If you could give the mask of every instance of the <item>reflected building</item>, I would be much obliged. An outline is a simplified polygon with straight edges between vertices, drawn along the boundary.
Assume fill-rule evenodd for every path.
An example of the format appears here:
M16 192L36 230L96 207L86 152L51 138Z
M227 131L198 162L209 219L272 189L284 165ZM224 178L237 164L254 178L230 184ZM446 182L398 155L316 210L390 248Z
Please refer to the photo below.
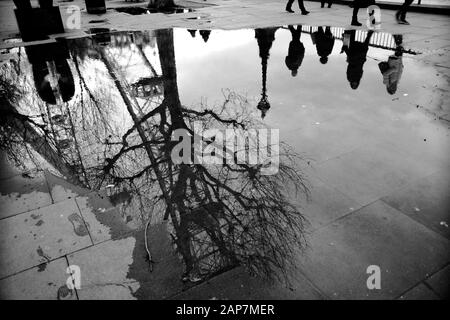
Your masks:
M196 36L196 34L197 30L191 29L187 29L187 30L192 37L193 38L197 37Z

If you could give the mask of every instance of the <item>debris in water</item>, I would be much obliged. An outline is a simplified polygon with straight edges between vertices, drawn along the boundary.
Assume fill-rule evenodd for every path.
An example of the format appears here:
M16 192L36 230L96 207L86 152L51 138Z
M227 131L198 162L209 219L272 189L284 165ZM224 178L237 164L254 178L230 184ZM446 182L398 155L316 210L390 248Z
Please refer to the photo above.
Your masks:
M45 253L44 253L43 249L39 246L37 250L37 254L41 257L42 257L48 261L48 262L50 261L50 257Z
M41 272L45 270L47 265L47 263L41 263L43 264L39 264L38 267L38 272Z
M70 299L73 295L73 291L66 286L68 285L64 285L60 287L57 292L57 299L60 300L66 300Z

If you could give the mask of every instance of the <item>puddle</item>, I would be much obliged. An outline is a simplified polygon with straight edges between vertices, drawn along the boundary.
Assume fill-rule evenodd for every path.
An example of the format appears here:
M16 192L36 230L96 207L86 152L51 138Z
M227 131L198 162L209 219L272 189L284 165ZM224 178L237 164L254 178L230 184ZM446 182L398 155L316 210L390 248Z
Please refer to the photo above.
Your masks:
M175 245L186 266L186 279L199 279L231 265L241 264L261 275L270 276L273 270L286 271L296 248L304 244L305 221L300 208L290 201L290 191L296 188L304 195L308 189L294 172L298 165L305 165L305 158L322 161L372 141L387 141L397 147L416 139L430 143L441 129L415 106L427 103L433 91L423 85L441 81L431 67L410 59L410 52L403 47L401 38L382 33L369 34L364 31L347 31L342 28L287 26L272 28L230 31L179 29L136 32L110 32L106 29L93 29L90 37L16 49L15 58L1 65L2 86L7 94L1 98L9 113L1 119L0 146L17 161L30 158L27 147L34 149L54 168L73 181L96 190L108 189L112 200L120 210L125 223L134 228L143 228L149 219L154 225L168 218ZM282 157L283 169L273 176L261 174L261 165L237 165L179 164L170 158L175 145L170 136L177 130L194 128L194 125L209 129L271 128L279 130L280 139L291 146L282 149L287 158ZM136 8L130 14L148 13L147 9L139 13ZM16 110L25 116L15 118Z
M153 14L153 13L174 14L185 13L189 13L195 11L192 9L184 8L180 7L170 8L161 9L157 9L138 7L122 7L124 8L119 8L113 9L119 12L126 13L132 15Z

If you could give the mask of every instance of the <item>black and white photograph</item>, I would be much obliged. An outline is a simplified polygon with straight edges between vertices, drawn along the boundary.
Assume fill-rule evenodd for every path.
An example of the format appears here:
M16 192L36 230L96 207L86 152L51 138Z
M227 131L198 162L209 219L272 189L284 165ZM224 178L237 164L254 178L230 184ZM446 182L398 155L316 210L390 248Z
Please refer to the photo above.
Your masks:
M450 269L450 0L0 0L0 300L144 300L169 319L302 319L288 315L288 309L299 311L302 302L314 300L449 300Z

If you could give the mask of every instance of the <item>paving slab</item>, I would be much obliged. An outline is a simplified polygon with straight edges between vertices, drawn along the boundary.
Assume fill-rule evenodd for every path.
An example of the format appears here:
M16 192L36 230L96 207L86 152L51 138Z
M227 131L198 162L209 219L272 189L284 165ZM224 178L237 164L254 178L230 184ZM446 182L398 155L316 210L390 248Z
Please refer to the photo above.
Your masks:
M82 219L74 199L72 199L39 209L0 220L0 278L2 278L60 257L66 254L92 245L91 239Z
M74 198L77 196L86 194L92 191L81 186L78 186L66 180L65 178L57 176L46 169L44 172L48 185L51 195L52 199L54 203Z
M81 288L76 290L80 300L86 300L100 299L104 300L111 299L134 299L133 295L139 287L139 283L134 279L126 277L129 271L129 267L133 261L133 251L135 244L135 240L132 236L118 240L111 240L69 255L68 260L71 265L76 265L80 268L81 274Z
M10 164L5 153L2 150L0 153L0 179L4 179L13 177L14 176L22 173L22 172Z
M175 253L172 241L169 237L165 224L160 224L149 228L148 241L153 262L151 271L150 270L145 248L144 236L144 232L136 233L136 245L134 253L134 262L130 269L130 276L139 280L140 286L135 295L139 300L145 300L166 299L178 294L193 285L189 282L183 282L182 280L184 269L184 264L181 258Z
M413 47L420 52L425 51L429 51L441 49L447 47L450 41L445 38L437 37L436 35L432 37L428 35L414 33L414 35L410 35L405 38L407 42L409 47ZM448 33L448 28L447 31Z
M52 202L47 183L42 171L34 175L30 175L25 173L20 175L16 175L7 179L0 180L0 218L5 218L20 213L36 209L42 207L50 205Z
M312 234L310 241L310 248L305 255L299 257L299 264L303 274L331 299L392 299L399 296L407 290L444 266L450 259L448 249L449 241L440 235L418 223L381 201L377 201L325 227L319 229ZM366 272L369 265L376 265L380 267L381 273L381 289L368 290L366 283L369 276Z
M441 299L448 299L450 296L449 294L450 290L450 266L446 266L446 267L432 275L431 277L426 280L426 282Z
M316 166L319 178L329 184L356 201L361 205L366 205L388 194L392 191L405 185L411 181L431 174L435 170L426 166L412 158L407 158L401 153L397 151L395 147L387 143L380 142L374 145L367 145Z
M447 113L438 104L432 105L432 101L416 101L411 107L424 112L428 116L421 118L415 117L415 121L396 124L395 133L384 125L380 125L380 128L385 130L384 140L396 148L399 154L403 154L406 159L413 159L431 174L436 171L443 170L448 170L450 167L450 158L447 156L450 151L450 146L447 126L439 122L439 118ZM442 95L437 91L432 99L436 101ZM433 87L437 85L430 82Z
M450 239L450 231L448 225L450 225L450 176L448 172L440 171L414 182L406 187L391 194L381 199L391 206L404 213L413 219L446 237Z
M181 280L184 267L182 261L174 252L165 224L148 227L148 245L154 262L150 268L145 247L144 234L143 230L138 230L133 233L114 240L109 240L67 256L69 262L80 267L82 275L82 284L81 289L77 290L79 299L164 299L179 293L186 287Z
M402 300L439 300L439 297L431 290L425 285L422 283L410 290L404 294L398 299Z
M119 209L114 207L104 192L92 192L84 196L77 197L76 200L82 216L88 227L93 243L96 244L107 240L120 238L132 231L131 227L128 227L125 221L122 217Z
M250 275L242 268L239 267L223 273L172 298L179 300L209 300L213 299L222 300L261 300L265 299L300 300L320 300L324 298L305 278L301 277L295 280L289 287L256 277Z
M5 300L53 300L57 299L62 300L77 300L76 293L68 289L66 283L68 276L67 269L68 265L65 257L63 257L42 265L22 272L4 279L0 281L0 299Z
M300 208L300 212L302 212L309 222L311 230L314 230L332 222L337 219L347 214L360 208L361 206L354 200L341 193L340 191L328 186L317 178L311 177L309 179L309 187L310 193L308 197L304 196L300 196L294 200Z
M314 159L316 164L332 159L349 152L365 144L369 141L371 133L368 128L344 116L340 116L324 121L307 114L298 114L300 118L316 119L316 122L291 131L280 131L280 139L284 141L297 150L301 150L311 158ZM298 109L303 109L314 108L314 106L303 105ZM274 123L274 127L285 128L285 125L280 124L276 127ZM289 111L289 116L293 113ZM287 105L284 109L288 109Z

